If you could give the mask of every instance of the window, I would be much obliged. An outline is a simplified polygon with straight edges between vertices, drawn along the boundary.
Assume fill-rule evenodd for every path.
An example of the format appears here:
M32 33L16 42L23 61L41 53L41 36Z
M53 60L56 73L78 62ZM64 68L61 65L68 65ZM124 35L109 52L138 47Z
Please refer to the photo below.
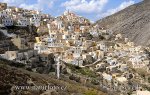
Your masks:
M45 57L45 60L48 60L48 57Z
M15 54L12 54L12 56L15 56Z

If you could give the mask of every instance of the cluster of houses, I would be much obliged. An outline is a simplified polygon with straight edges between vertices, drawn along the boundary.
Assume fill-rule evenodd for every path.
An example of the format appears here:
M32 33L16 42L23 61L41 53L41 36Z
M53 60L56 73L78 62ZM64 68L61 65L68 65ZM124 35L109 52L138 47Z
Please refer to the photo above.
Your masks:
M139 75L136 74L129 70L130 68L139 69L141 68L146 70L148 72L150 71L149 64L150 66L149 56L145 52L145 47L137 46L127 38L123 38L121 34L113 34L113 32L109 30L104 29L98 25L91 25L90 21L69 11L65 11L62 15L55 18L51 18L51 16L42 13L38 11L28 10L20 8L13 7L9 7L4 3L0 3L0 24L4 26L26 26L33 25L39 27L44 24L47 28L47 34L36 37L35 38L36 41L33 46L32 43L30 47L34 49L29 49L25 46L25 42L29 44L27 39L21 38L17 36L11 39L14 45L15 45L20 49L28 49L22 52L18 51L8 51L3 54L0 54L0 57L8 60L12 60L21 63L26 64L33 61L39 62L41 61L46 62L50 61L49 55L53 53L56 58L60 58L63 62L82 67L90 66L89 64L96 66L93 68L100 76L104 77L100 84L101 87L106 89L110 91L119 91L126 95L130 91L137 91L136 93L150 93L147 91L138 91L144 89L140 86L142 81L141 79L140 82L129 82L133 79L139 79ZM101 40L95 40L95 38L101 38ZM36 32L44 32L39 30ZM137 95L143 95L141 94L134 94ZM90 35L91 39L90 37L86 35ZM146 48L148 50L150 48Z
M8 51L3 54L0 54L0 57L4 59L11 60L13 60L20 63L27 64L28 62L28 60L29 62L31 58L35 57L39 56L38 55L37 51L33 50L27 50L25 51Z
M149 58L148 54L145 53L145 48L144 48L141 46L135 46L133 42L129 41L126 37L125 39L120 35L122 34L117 34L115 37L115 43L110 45L105 53L105 57L102 61L95 65L95 69L99 75L103 77L103 79L101 82L101 87L106 89L109 91L119 91L125 95L129 93L129 91L134 91L138 90L141 93L142 93L142 90L144 90L141 85L144 83L150 84L148 81L142 79L139 74L136 73L131 71L130 69L143 69L146 71L144 72L149 72ZM119 41L123 39L124 39L124 43ZM137 94L137 95L141 95L141 94Z
M63 15L57 18L52 22L48 24L47 25L49 34L38 37L36 37L36 42L34 45L34 50L37 50L39 54L52 53L55 55L59 55L60 56L56 58L61 58L61 61L74 65L76 65L80 67L84 67L89 66L94 63L95 67L94 69L96 70L98 74L103 77L103 80L101 84L102 87L110 91L110 90L115 91L121 91L119 92L126 94L130 92L128 91L136 91L143 89L141 85L142 79L140 80L141 82L130 83L130 81L128 80L137 79L141 76L134 74L131 70L131 73L129 69L132 68L137 69L144 68L148 73L149 71L149 58L148 54L145 53L145 49L141 46L137 46L126 38L123 38L121 34L114 35L111 31L98 27L98 25L92 26L90 25L88 21L84 20L83 20L79 17L68 11L66 11ZM103 36L105 40L99 40L99 41L92 39L88 39L87 36L86 36L82 34L87 34L88 36L88 32L93 38L99 38L97 37ZM114 40L110 39L114 37Z
M53 21L52 22L47 24L48 30L48 35L43 35L39 37L36 37L36 42L34 45L34 50L38 50L38 53L52 53L56 54L60 53L62 60L66 62L67 63L73 63L71 64L82 66L84 58L85 59L89 57L87 56L91 56L89 53L90 52L94 54L95 58L100 58L101 52L101 51L97 49L97 51L93 52L91 51L94 51L92 47L95 44L103 45L103 43L97 43L94 41L90 40L86 40L86 37L83 37L82 34L83 33L90 27L90 22L86 19L82 17L78 16L73 13L69 11L65 11L63 15L58 17ZM88 50L89 49L88 53L84 53L85 52ZM95 48L99 48L97 47L95 46Z
M43 23L46 22L50 22L48 21L52 20L52 17L51 16L46 14L42 14L41 12L33 10L29 10L21 8L19 8L12 6L7 6L7 3L0 3L0 24L3 26L15 26L26 27L32 25L38 27Z

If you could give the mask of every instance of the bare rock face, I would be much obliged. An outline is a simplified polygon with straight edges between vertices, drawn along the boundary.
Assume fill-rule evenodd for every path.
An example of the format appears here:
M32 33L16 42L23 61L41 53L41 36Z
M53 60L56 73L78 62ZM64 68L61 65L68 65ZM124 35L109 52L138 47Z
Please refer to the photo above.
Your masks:
M149 2L149 0L148 0L144 0L142 1Z
M129 8L123 9L125 10L120 11L117 13L107 17L96 22L101 26L103 26L114 31L114 33L119 33L119 32L123 34L123 36L129 38L130 40L136 42L134 43L138 45L142 45L149 46L150 44L150 0L145 0L141 2L128 7Z

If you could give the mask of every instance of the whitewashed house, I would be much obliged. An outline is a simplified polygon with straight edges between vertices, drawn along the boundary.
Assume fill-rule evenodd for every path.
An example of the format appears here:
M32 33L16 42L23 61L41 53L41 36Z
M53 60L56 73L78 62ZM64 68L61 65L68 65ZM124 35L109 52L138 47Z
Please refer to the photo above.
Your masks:
M91 54L86 53L84 54L82 54L82 59L85 60L93 56L89 55Z
M103 73L102 75L105 80L110 81L111 81L113 77L111 77L113 76L106 73Z
M74 27L71 25L69 25L68 28L68 32L73 32L74 31Z
M28 18L23 17L18 19L17 20L17 25L15 26L20 26L25 27L31 24L30 23L30 22Z
M58 29L62 29L64 26L63 22L62 21L58 19L57 21L56 19L56 24Z
M137 90L136 92L131 95L150 95L150 91L143 91Z
M15 60L17 57L17 53L19 52L15 51L6 51L5 54L2 54L1 57L2 58L9 60Z
M138 47L133 47L129 48L129 52L132 54L135 53L139 54L137 53L141 53L144 52L140 49L142 49L141 46L136 46Z
M63 45L63 43L62 43L56 39L57 37L55 36L58 36L54 34L53 36L51 35L48 39L47 44L48 42L48 46L49 48L56 47L62 47Z
M89 30L90 34L94 36L92 37L98 37L100 33L97 28L91 28L91 30Z
M115 40L117 40L122 39L122 35L120 33L116 35Z
M129 62L131 62L134 69L135 68L142 68L149 64L149 60L146 60L148 59L142 56L132 56L131 58L130 56Z
M75 41L75 46L82 46L82 43L84 43L80 40L75 40L74 43Z
M127 71L128 69L127 64L120 64L118 69L123 72Z
M37 50L39 54L40 53L41 53L45 51L46 49L47 51L47 45L46 47L45 43L41 42L42 43L35 43L34 46L34 50Z
M112 66L118 64L118 62L116 58L108 57L107 56L106 62L110 65Z
M86 26L82 25L81 24L80 29L83 33L85 29L85 27Z
M41 23L41 15L39 14L33 14L31 19L30 17L30 24L32 24L37 27L39 27Z
M75 58L71 63L74 65L79 66L79 67L83 66L83 59L79 58Z
M104 42L99 42L101 43L97 43L98 50L99 49L103 51L107 51L108 49Z
M4 10L2 11L0 11L0 17L3 18L8 18L10 15L8 11Z
M128 81L127 78L121 76L119 77L114 78L117 80L115 81L118 81L119 83L123 83Z
M13 26L14 23L12 18L8 17L9 18L2 18L2 25L7 26Z
M49 48L56 47L63 47L63 43L60 43L56 41L52 42L49 42L48 45Z
M70 34L64 34L63 36L62 34L62 39L68 40L71 39L72 35Z
M90 55L96 60L97 59L97 55L96 52L89 52Z
M142 56L134 56L132 57L128 60L132 62L132 64L137 64L142 62Z
M81 47L72 47L73 54L74 58L79 58L81 56L82 52L82 51Z

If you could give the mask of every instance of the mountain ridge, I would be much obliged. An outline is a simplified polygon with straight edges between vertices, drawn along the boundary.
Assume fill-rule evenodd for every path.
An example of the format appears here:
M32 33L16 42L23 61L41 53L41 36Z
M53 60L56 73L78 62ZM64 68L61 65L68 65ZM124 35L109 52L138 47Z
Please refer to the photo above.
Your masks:
M124 37L126 37L130 39L131 41L135 42L136 45L140 45L149 46L150 44L150 30L148 26L150 25L150 0L145 0L141 2L130 6L110 16L109 16L97 21L96 24L100 25L101 26L111 30L115 32L113 33L122 33Z

